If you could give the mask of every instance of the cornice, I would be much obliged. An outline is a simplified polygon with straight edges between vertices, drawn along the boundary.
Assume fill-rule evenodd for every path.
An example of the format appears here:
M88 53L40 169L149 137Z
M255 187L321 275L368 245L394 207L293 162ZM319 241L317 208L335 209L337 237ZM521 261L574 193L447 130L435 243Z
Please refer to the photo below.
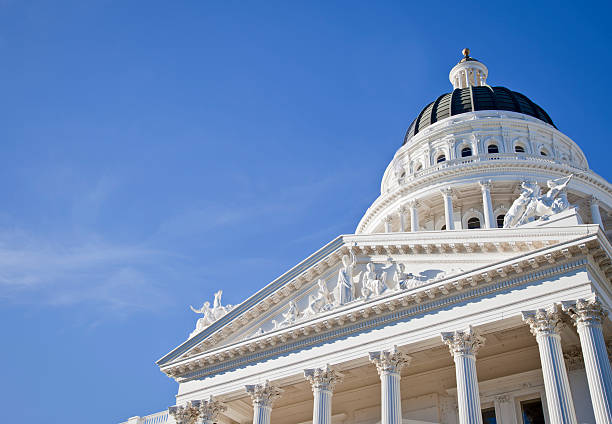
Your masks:
M582 236L567 242L526 252L507 261L488 265L460 275L446 278L410 291L397 292L363 303L350 304L309 321L300 322L281 330L272 331L258 337L224 346L212 346L207 350L192 350L188 357L178 358L160 366L165 373L180 381L203 377L254 361L258 361L292 350L302 349L329 339L387 323L377 319L383 317L393 320L408 316L413 311L425 312L458 301L487 294L494 285L499 291L508 284L518 284L569 270L577 266L586 267L589 261L586 255L592 255L600 250L599 233L589 233L588 226L582 226ZM486 243L467 243L456 248L463 253L473 249L489 249ZM357 248L379 252L379 246L362 246ZM509 243L506 247L519 251L524 248ZM413 245L407 251L427 252ZM396 253L401 252L401 248L384 246ZM435 248L448 253L448 249L441 244ZM605 277L612 275L610 268Z

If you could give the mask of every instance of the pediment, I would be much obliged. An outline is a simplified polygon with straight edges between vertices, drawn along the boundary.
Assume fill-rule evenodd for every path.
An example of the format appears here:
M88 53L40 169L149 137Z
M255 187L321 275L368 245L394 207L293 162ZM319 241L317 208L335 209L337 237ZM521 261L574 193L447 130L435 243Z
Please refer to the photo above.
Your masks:
M376 308L394 308L412 302L424 302L452 291L544 265L564 254L556 253L546 259L543 254L527 260L526 255L544 251L572 240L584 239L585 235L597 238L600 233L598 227L582 225L564 229L528 228L489 230L448 231L421 233L399 233L340 236L282 275L208 327L158 361L162 370L175 378L202 365L212 363L307 335L309 331L316 331L379 312ZM353 295L342 299L339 285L347 269L349 261ZM193 359L201 365L184 365Z

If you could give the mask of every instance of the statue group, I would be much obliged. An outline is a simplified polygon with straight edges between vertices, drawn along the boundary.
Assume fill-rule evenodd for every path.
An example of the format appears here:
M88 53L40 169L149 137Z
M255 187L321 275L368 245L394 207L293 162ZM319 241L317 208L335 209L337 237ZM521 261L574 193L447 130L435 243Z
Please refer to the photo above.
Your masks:
M547 181L547 186L549 190L543 195L539 186L536 182L524 181L521 185L521 192L519 196L513 203L504 218L504 228L511 228L519 226L538 219L544 220L553 215L566 210L570 207L566 191L567 186L573 175L571 173L569 176Z
M189 306L193 312L204 315L196 321L196 329L191 333L190 337L198 333L209 326L213 323L227 314L233 307L233 305L226 305L224 306L221 304L222 290L220 290L214 294L214 300L212 309L208 301L204 302L201 308L196 309L192 306Z

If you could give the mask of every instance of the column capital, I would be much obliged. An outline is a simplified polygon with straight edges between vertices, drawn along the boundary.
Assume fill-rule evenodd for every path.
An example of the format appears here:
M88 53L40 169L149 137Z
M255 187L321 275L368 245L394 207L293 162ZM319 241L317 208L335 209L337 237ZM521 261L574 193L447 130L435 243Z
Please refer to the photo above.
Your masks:
M411 199L406 202L406 206L410 209L411 209L415 208L419 206L419 204L418 200L414 199Z
M266 380L264 384L250 385L246 385L246 391L251 397L254 405L265 407L272 407L274 401L278 399L282 393L283 390L274 385L267 380Z
M560 314L557 307L554 305L548 308L542 308L535 310L523 311L521 312L523 321L527 323L530 327L531 332L534 336L559 334L560 329L562 325Z
M455 356L458 355L476 355L477 351L484 345L485 339L476 331L471 326L464 330L457 330L453 332L443 332L441 335L443 341L449 348L451 355Z
M173 417L177 424L195 424L200 416L200 412L197 406L198 403L197 400L195 406L193 402L189 401L185 405L177 406L172 406L168 408L169 414Z
M573 320L576 326L580 324L587 325L600 324L604 321L608 314L608 311L604 309L599 299L595 296L591 296L590 298L584 299L579 299L575 301L570 301L562 302L562 308Z
M304 376L311 384L313 392L316 390L326 390L333 392L336 385L342 382L344 375L330 368L327 364L325 368L308 369L304 370Z
M453 192L453 189L450 187L444 187L446 188L441 188L440 191L444 196L452 196Z
M390 215L383 217L383 221L386 223L391 223L393 219L394 218Z
M400 352L395 345L391 351L383 351L369 352L369 358L376 366L379 375L383 373L400 373L402 367L409 365L412 358L408 355Z
M402 215L406 213L406 211L407 213L409 208L405 205L401 205L398 209L398 214Z
M492 184L491 180L483 180L478 182L480 186L482 191L489 191L491 188Z
M192 402L192 406L197 406L199 410L199 417L204 423L208 422L212 422L217 420L219 413L226 411L227 409L226 405L222 402L214 399L212 395L206 400L198 401L199 406Z
M592 206L596 205L599 206L600 204L600 200L596 197L593 194L589 199L589 204Z

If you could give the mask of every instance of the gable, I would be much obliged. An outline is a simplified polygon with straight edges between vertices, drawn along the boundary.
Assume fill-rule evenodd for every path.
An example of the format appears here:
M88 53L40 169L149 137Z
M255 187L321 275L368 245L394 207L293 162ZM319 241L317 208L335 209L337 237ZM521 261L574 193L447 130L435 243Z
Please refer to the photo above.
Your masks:
M515 260L525 262L524 256L570 240L576 240L599 233L597 226L575 226L553 231L542 228L528 228L492 230L447 231L422 233L399 233L340 236L239 305L229 313L158 361L162 370L191 357L204 357L209 351L220 360L225 356L219 352L228 347L230 357L246 349L251 350L261 345L263 339L282 340L295 335L293 330L319 320L326 326L325 316L361 308L400 293L410 292L415 302L454 287L474 284L479 279L489 280L509 272L517 272L527 265L501 265ZM352 276L355 290L354 299L344 302L339 300L338 284L342 270L346 268L341 259L352 250L356 256ZM484 266L493 271L479 272ZM434 290L427 289L433 285L441 287ZM397 287L402 281L405 287ZM377 283L382 290L376 291ZM399 268L403 264L403 273Z

